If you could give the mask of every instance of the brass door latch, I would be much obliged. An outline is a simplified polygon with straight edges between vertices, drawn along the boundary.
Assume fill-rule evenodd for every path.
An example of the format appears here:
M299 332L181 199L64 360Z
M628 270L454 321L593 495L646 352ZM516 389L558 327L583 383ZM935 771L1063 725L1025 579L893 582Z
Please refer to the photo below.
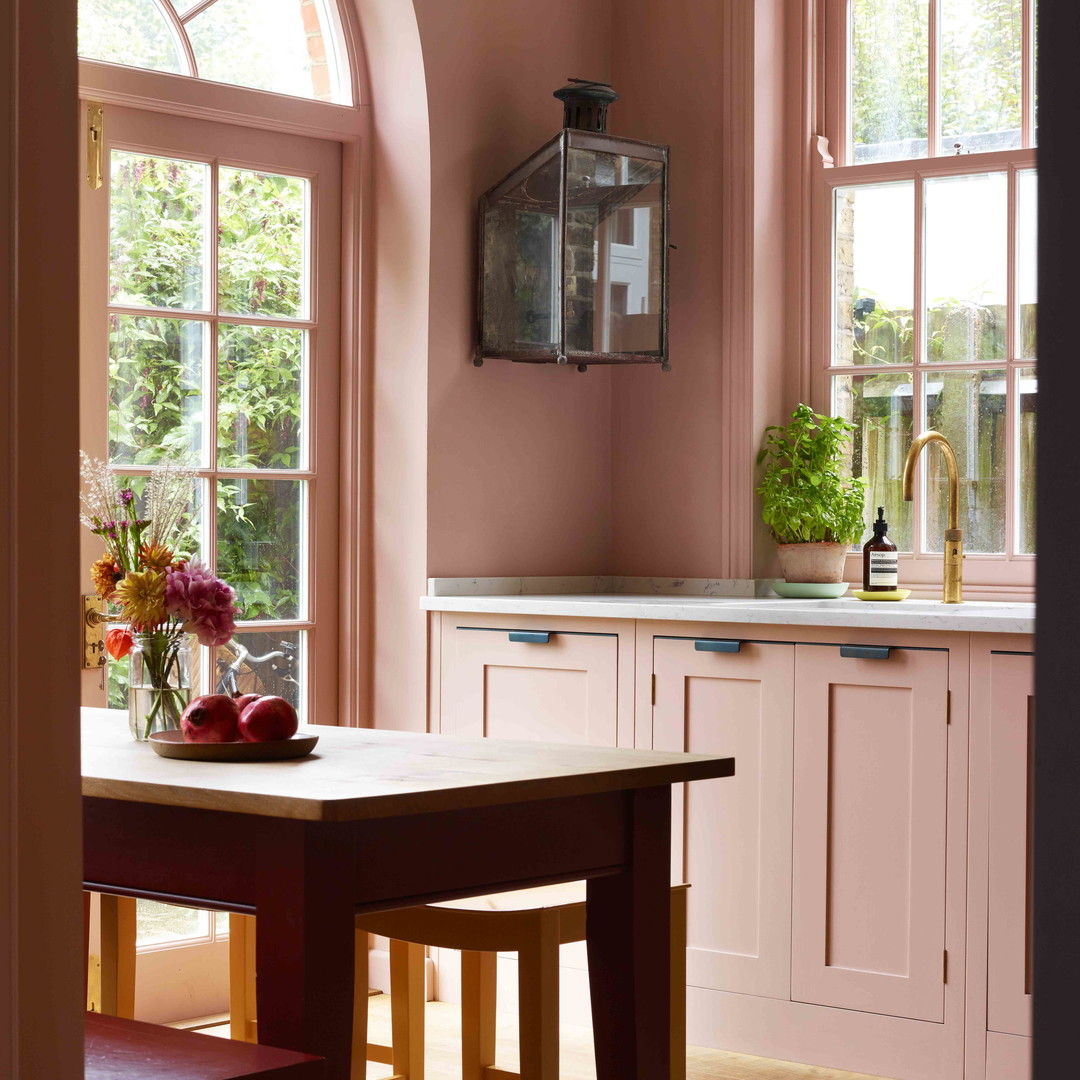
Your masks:
M103 668L107 661L105 652L104 637L108 617L105 613L103 600L95 594L82 595L83 631L83 657L82 668L85 670Z
M91 189L101 189L103 182L103 167L104 153L103 140L104 110L101 102L87 102L86 140L86 180Z

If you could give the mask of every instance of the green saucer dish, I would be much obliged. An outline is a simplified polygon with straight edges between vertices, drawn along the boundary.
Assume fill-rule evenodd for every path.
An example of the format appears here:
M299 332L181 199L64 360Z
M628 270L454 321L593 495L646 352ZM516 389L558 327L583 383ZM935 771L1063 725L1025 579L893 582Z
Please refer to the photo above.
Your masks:
M770 586L780 597L800 599L834 599L843 596L849 588L849 583L844 582L834 583L803 583L779 581L773 581Z

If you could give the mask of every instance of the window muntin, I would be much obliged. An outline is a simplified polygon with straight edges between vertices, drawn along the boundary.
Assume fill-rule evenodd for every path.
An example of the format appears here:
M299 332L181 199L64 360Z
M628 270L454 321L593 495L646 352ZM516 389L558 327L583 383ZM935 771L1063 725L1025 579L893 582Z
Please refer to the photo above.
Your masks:
M348 66L340 36L334 0L79 0L79 53L82 57L128 66L168 72L304 98L349 105L353 102Z
M846 87L846 99L829 113L847 137L838 141L837 167L821 170L830 262L821 280L829 281L824 393L835 412L854 421L851 471L868 479L867 506L887 505L891 535L903 551L914 553L911 580L919 580L918 560L939 558L946 512L944 463L931 451L920 464L914 504L900 498L903 463L913 435L934 426L953 442L961 470L961 516L969 581L1025 581L1031 569L994 573L990 564L1011 564L1034 555L1035 311L1035 225L1033 0L938 0L826 0L825 9L841 17L845 30L830 33L830 86ZM993 70L983 61L1005 49L1010 63ZM921 86L926 85L925 131L921 127ZM922 24L935 50L923 49ZM965 28L976 44L962 41Z
M313 284L318 175L239 165L212 153L188 156L151 154L121 140L110 149L108 233L111 237L107 280L109 344L109 461L116 472L130 477L138 495L148 470L165 457L182 455L196 465L199 476L191 501L193 526L183 551L202 555L236 590L243 624L234 644L200 658L201 689L217 690L222 679L290 698L305 713L311 704L307 641L315 625L312 540L316 515L311 490L315 482L314 357L320 327ZM110 695L114 703L123 691L121 665L112 665Z

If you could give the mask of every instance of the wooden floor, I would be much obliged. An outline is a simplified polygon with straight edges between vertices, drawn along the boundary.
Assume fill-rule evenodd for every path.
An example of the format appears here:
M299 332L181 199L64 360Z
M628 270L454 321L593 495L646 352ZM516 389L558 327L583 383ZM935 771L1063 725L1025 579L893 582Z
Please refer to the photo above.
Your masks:
M687 1080L879 1080L865 1075L690 1046L688 1053ZM458 1006L443 1002L428 1002L426 1008L426 1080L460 1080L459 1036L460 1032ZM564 1026L561 1032L560 1080L595 1080L590 1029ZM516 1024L511 1016L498 1029L497 1062L501 1068L517 1069ZM389 1041L389 995L376 995L369 1000L371 1036L374 1041ZM368 1080L379 1080L390 1075L389 1066L368 1064ZM203 1030L228 1037L228 1025Z

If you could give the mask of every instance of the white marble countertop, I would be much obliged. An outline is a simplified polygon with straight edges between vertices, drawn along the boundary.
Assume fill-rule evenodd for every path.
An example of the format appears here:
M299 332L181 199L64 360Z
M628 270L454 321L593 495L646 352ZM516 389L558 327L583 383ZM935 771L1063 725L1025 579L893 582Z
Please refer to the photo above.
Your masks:
M960 605L948 605L932 600L909 599L898 602L864 602L850 596L834 600L795 600L772 597L739 596L641 595L618 593L568 593L563 594L463 595L432 595L421 597L422 610L468 613L484 613L781 625L862 627L868 628L1033 634L1035 629L1035 603L967 601Z

